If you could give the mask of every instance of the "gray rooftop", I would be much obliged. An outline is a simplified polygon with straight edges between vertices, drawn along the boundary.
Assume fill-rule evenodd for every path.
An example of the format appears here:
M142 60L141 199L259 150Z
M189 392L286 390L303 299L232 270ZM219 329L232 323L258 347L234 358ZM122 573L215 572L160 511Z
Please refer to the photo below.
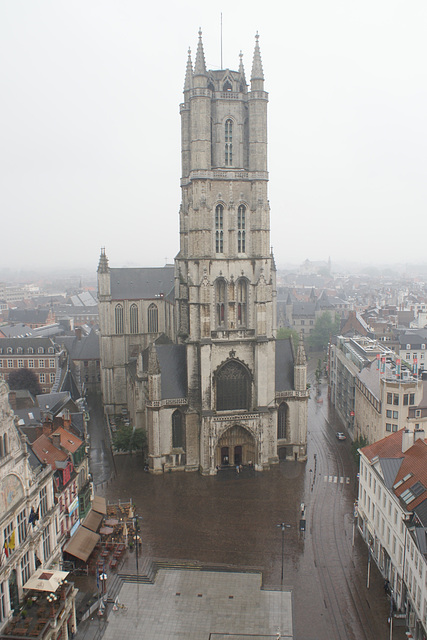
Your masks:
M167 265L163 267L139 268L114 268L110 269L111 284L111 295L113 300L152 299L160 297L168 297L174 289L174 274L175 270L173 265Z
M294 357L291 338L280 340L276 340L276 365L275 378L276 392L293 390L294 386Z

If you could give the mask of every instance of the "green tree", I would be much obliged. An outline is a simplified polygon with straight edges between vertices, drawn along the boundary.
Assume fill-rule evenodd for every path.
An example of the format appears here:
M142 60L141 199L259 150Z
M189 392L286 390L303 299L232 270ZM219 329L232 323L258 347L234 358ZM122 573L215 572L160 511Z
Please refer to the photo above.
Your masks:
M295 351L297 350L299 342L299 336L297 331L293 329L289 328L282 327L277 330L277 339L281 340L284 339L292 338L293 343Z
M309 338L309 344L314 350L318 351L326 349L331 335L337 335L340 327L340 318L338 314L333 317L329 311L326 311L317 319L313 330Z
M26 368L21 368L10 372L8 379L8 385L11 390L27 390L34 396L42 394L42 390L39 383L37 376L34 371Z
M360 455L358 450L368 445L368 441L366 437L361 436L355 440L351 443L351 452L356 463L359 468L359 463Z
M142 429L135 429L131 426L122 425L124 426L119 427L113 438L113 446L118 451L123 451L131 453L134 451L140 452L145 449L147 443L146 432Z

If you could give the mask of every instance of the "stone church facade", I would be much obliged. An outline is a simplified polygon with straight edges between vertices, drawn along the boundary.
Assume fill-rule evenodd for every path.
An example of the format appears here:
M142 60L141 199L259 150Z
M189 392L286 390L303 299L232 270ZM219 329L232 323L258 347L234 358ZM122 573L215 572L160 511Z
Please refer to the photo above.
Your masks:
M184 102L180 105L182 140L182 200L180 210L180 249L173 266L160 269L110 269L104 250L98 268L99 308L101 332L102 388L106 412L117 413L126 405L136 426L147 429L150 471L157 473L170 469L200 470L205 475L227 465L250 464L260 471L284 458L306 460L308 396L305 352L301 341L296 351L290 340L276 340L276 270L270 246L270 211L267 189L267 102L258 36L255 45L250 85L248 87L241 57L238 71L206 69L201 32L194 64L189 51L184 88Z

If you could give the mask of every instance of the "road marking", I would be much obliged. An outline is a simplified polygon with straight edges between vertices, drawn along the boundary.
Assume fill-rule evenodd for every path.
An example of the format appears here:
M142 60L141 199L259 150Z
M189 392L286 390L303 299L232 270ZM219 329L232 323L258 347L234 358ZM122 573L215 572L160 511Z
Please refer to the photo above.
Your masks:
M327 482L337 484L349 484L350 482L350 477L332 476L325 475L324 478L324 482Z

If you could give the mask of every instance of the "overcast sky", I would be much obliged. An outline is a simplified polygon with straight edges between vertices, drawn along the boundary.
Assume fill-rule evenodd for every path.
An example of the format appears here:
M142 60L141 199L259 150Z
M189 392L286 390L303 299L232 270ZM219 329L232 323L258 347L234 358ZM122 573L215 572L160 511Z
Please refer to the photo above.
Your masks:
M223 67L237 70L239 50L243 50L246 75L250 78L255 32L259 30L266 89L269 93L269 157L272 242L277 266L311 260L351 261L377 263L426 262L427 203L427 2L423 0L335 0L230 1L223 3L127 0L0 0L0 196L2 241L0 268L97 266L101 246L105 246L111 265L157 266L173 260L179 248L178 225L180 162L180 110L188 47L195 53L200 25L208 68L220 68L220 11L223 15Z

